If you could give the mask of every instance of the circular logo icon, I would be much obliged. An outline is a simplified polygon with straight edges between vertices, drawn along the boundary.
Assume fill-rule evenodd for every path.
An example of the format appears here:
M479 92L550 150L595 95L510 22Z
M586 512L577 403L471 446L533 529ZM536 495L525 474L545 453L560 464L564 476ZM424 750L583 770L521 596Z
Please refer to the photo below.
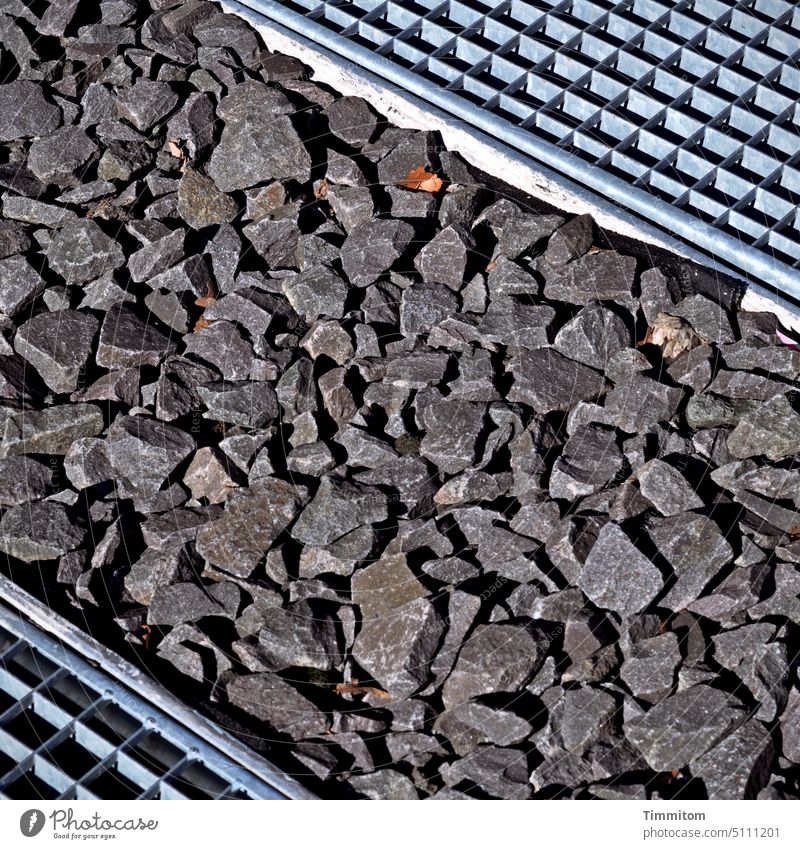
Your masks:
M22 814L20 821L20 831L24 836L31 837L38 835L42 830L45 824L45 815L41 810L35 809L30 809Z

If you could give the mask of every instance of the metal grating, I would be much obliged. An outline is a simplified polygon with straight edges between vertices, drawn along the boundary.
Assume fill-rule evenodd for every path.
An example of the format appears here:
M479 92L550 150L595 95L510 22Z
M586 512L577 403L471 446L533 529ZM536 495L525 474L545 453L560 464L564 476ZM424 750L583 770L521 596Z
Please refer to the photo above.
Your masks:
M234 763L227 756L110 677L28 623L0 607L0 799L281 799L287 796Z
M476 0L330 0L246 0L241 4L412 91L423 92L434 104L622 204L675 234L795 297L800 297L800 70L800 7L790 0L625 0L507 0L493 3Z

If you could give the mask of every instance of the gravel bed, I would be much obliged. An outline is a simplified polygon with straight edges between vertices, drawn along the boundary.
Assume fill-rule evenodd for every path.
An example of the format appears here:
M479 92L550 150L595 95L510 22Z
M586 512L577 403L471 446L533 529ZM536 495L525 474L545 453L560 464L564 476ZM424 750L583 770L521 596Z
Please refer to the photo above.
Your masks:
M105 625L104 640L121 639L177 687L186 687L326 798L797 798L800 793L800 695L797 659L800 593L800 416L796 391L800 353L780 343L772 315L740 312L727 289L695 291L682 273L609 248L589 217L534 211L479 179L434 133L393 128L365 102L316 85L298 60L271 53L246 23L200 0L5 3L0 13L0 544L7 573Z

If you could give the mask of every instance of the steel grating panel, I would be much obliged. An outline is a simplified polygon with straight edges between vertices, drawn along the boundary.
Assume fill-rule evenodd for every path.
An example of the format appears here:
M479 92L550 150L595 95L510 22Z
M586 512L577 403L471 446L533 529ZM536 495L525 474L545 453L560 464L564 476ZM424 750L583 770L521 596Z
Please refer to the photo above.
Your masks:
M800 298L800 102L800 7L786 0L625 0L507 0L495 3L472 0L245 0L244 6L412 92L423 93L431 103L650 220L671 233L796 298Z
M0 799L280 799L288 796L231 761L224 752L177 723L124 685L82 660L78 655L6 609L0 607Z

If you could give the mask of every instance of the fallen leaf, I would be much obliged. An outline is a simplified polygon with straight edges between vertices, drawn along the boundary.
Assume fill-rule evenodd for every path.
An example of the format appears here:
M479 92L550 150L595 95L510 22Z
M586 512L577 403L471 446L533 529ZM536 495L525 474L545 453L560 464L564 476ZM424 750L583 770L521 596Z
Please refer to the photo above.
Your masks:
M335 685L334 689L337 695L372 695L378 698L386 700L392 699L390 695L387 691L375 687L360 685L357 679L353 679L350 683L344 682Z
M418 166L410 171L406 178L400 181L398 185L405 188L433 193L437 192L442 188L443 182L436 174L426 171L423 166Z
M497 265L497 261L495 260L491 260L488 264L485 269L485 273L489 273L495 269Z
M704 342L687 321L682 318L664 313L659 313L652 327L648 332L651 343L662 348L664 358L672 359Z
M152 628L147 624L142 624L139 629L139 636L146 651L150 649L150 642L152 634Z
M324 199L327 197L329 185L328 181L326 179L322 179L319 183L314 192L315 197L318 199Z
M200 316L196 322L193 328L193 333L196 333L203 329L209 327L212 323L203 316Z
M207 296L196 299L195 304L204 308L212 305L216 302L216 298L212 296Z
M175 158L179 159L181 163L180 168L181 173L185 172L189 158L185 151L182 149L180 139L168 139L167 145L168 152Z

